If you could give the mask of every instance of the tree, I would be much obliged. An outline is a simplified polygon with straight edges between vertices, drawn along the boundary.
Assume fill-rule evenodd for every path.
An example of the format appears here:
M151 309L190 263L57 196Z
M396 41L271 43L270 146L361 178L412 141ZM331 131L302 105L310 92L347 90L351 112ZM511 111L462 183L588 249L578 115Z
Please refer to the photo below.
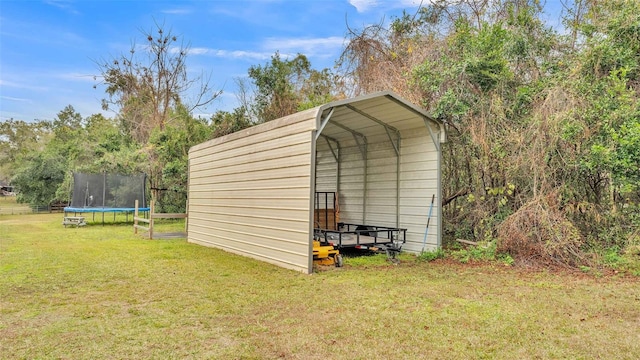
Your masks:
M146 43L142 54L137 53L139 49L134 42L129 52L109 60L98 61L98 66L101 73L102 82L106 87L107 98L103 99L103 108L117 110L125 130L137 141L142 144L146 143L153 131L157 128L161 131L175 120L171 115L176 106L183 105L190 112L197 108L203 108L210 104L221 93L211 88L207 79L202 76L197 78L189 78L185 64L189 51L189 46L181 41L169 31L165 31L164 27L156 23L156 36L149 32L143 32ZM185 101L190 92L194 95L191 101Z
M318 70L312 69L311 64L305 55L299 54L291 60L282 59L277 51L272 57L270 63L250 67L248 73L255 86L255 95L253 104L248 106L258 121L269 121L309 108L323 104L336 98L337 78L328 69Z
M558 177L562 177L568 185L565 190L568 206L574 219L593 246L606 247L614 245L622 248L630 243L635 235L627 230L639 225L638 211L640 200L640 174L638 170L640 163L640 138L637 133L640 126L640 39L640 16L637 11L638 1L616 0L607 2L579 1L586 14L579 22L570 22L576 26L571 29L580 40L571 58L567 58L567 72L561 83L567 89L575 105L562 119L562 125L563 167L558 169Z
M142 56L138 52L135 43L128 54L120 56L108 61L104 60L98 63L102 76L102 81L106 86L107 98L103 100L103 108L108 109L112 107L119 111L119 117L125 132L131 136L142 149L142 156L147 159L146 172L150 179L152 198L156 199L166 187L162 182L163 178L162 173L166 164L161 161L161 157L156 154L153 147L148 144L152 135L157 132L162 133L169 127L182 125L180 115L185 111L189 113L198 108L204 108L216 99L221 92L212 90L207 79L202 76L190 79L187 72L186 63L189 47L160 25L156 24L156 36L149 32L143 33L146 42ZM189 101L185 98L190 94L194 96Z
M26 155L36 151L42 150L45 144L51 136L51 123L47 121L41 121L27 122L20 120L11 119L0 122L0 179L7 180L11 178L20 162Z
M233 110L233 112L221 111L217 111L211 118L211 125L213 129L213 137L218 137L233 133L235 132L251 126L254 124L250 118L245 107L241 106Z
M156 129L151 136L148 147L150 156L154 156L153 163L164 164L159 172L153 172L162 178L157 180L152 183L162 183L163 189L155 189L158 205L158 210L168 212L184 212L186 206L188 178L188 152L191 146L201 143L211 137L212 130L206 120L193 118L184 107L178 107L172 116L180 122L169 125L162 130Z
M57 154L49 152L35 152L25 157L21 166L17 169L16 173L12 179L12 184L18 189L17 202L25 202L34 205L47 205L56 199L56 192L59 185L63 182L67 165L66 159Z

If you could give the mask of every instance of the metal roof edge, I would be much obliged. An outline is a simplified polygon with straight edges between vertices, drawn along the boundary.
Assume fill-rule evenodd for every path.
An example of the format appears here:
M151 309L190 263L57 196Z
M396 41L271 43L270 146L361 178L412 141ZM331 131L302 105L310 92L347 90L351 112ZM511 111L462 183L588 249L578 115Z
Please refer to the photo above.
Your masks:
M347 105L356 102L372 99L379 97L384 97L391 98L404 106L408 109L418 114L439 125L442 125L442 121L435 119L423 109L403 98L395 92L388 90L375 92L351 98L340 100L330 102L320 106L318 116L320 116L326 110L335 107Z
M220 144L240 139L247 136L254 135L258 133L289 125L299 122L311 120L317 118L320 107L316 107L310 109L304 110L269 121L260 123L235 132L218 137L210 139L190 147L188 153L190 153L215 144Z

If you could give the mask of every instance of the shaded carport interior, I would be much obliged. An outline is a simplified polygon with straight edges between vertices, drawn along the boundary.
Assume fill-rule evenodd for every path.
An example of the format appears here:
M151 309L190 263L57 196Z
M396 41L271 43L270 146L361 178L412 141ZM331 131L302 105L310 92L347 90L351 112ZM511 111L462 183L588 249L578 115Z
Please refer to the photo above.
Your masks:
M338 193L340 222L393 227L407 228L408 234L406 249L413 252L439 247L441 242L441 210L439 204L441 196L440 165L440 144L446 140L442 124L432 118L423 110L389 92L381 92L357 98L333 102L321 107L317 121L314 191L334 191ZM432 212L428 240L425 234L428 212ZM434 203L431 210L431 199Z

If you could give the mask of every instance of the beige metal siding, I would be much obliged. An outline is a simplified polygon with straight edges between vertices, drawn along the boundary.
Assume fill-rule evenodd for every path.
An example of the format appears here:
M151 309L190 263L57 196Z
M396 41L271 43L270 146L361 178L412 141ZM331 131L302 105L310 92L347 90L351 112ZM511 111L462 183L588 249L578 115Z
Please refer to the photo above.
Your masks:
M343 152L340 181L340 187L341 221L352 223L359 223L380 226L396 226L396 154L386 135L368 138L366 165L359 147L357 147L354 141L346 142Z
M316 191L327 192L333 192L337 191L337 162L327 142L324 138L320 137L317 142L316 149ZM337 151L335 144L332 144L334 151Z
M364 177L365 162L358 147L356 147L354 141L344 141L341 145L341 156L339 193L340 211L340 221L350 223L363 223L363 215Z
M439 224L438 217L438 208L441 201L438 192L438 153L427 129L424 125L419 128L402 132L402 152L400 178L400 226L407 229L407 244L404 245L403 250L419 253L422 249L432 195L436 195L429 225L428 235L425 250L432 250L438 247L438 228Z
M215 247L306 273L310 273L310 206L312 159L311 150L316 111L309 110L257 126L195 146L190 150L189 221L188 242Z
M396 153L386 134L385 135L371 136L368 138L367 173L367 195L365 219L365 224L394 227L398 225L396 223L397 201L396 193L397 185L397 167L396 163L397 159Z
M341 221L353 223L362 223L379 226L396 226L396 155L386 135L368 138L366 202L365 217L363 221L364 170L365 166L360 151L353 142L347 142L342 149L343 160L340 187ZM439 203L437 178L438 154L431 137L424 124L414 122L418 127L404 131L401 135L400 182L399 228L407 228L407 244L404 245L403 250L416 253L421 252L432 194L436 194L427 239L426 250L436 249L438 242L438 213L437 208Z

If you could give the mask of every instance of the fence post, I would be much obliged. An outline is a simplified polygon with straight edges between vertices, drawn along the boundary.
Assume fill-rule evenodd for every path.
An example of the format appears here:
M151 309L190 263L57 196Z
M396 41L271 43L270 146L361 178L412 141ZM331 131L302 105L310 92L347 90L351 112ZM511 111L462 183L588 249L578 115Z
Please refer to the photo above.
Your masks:
M134 234L136 234L138 233L137 229L138 223L138 210L139 202L136 198L135 202L134 215Z
M153 235L154 217L153 218L154 210L154 200L151 200L150 206L149 225L149 238L150 240L153 239Z

